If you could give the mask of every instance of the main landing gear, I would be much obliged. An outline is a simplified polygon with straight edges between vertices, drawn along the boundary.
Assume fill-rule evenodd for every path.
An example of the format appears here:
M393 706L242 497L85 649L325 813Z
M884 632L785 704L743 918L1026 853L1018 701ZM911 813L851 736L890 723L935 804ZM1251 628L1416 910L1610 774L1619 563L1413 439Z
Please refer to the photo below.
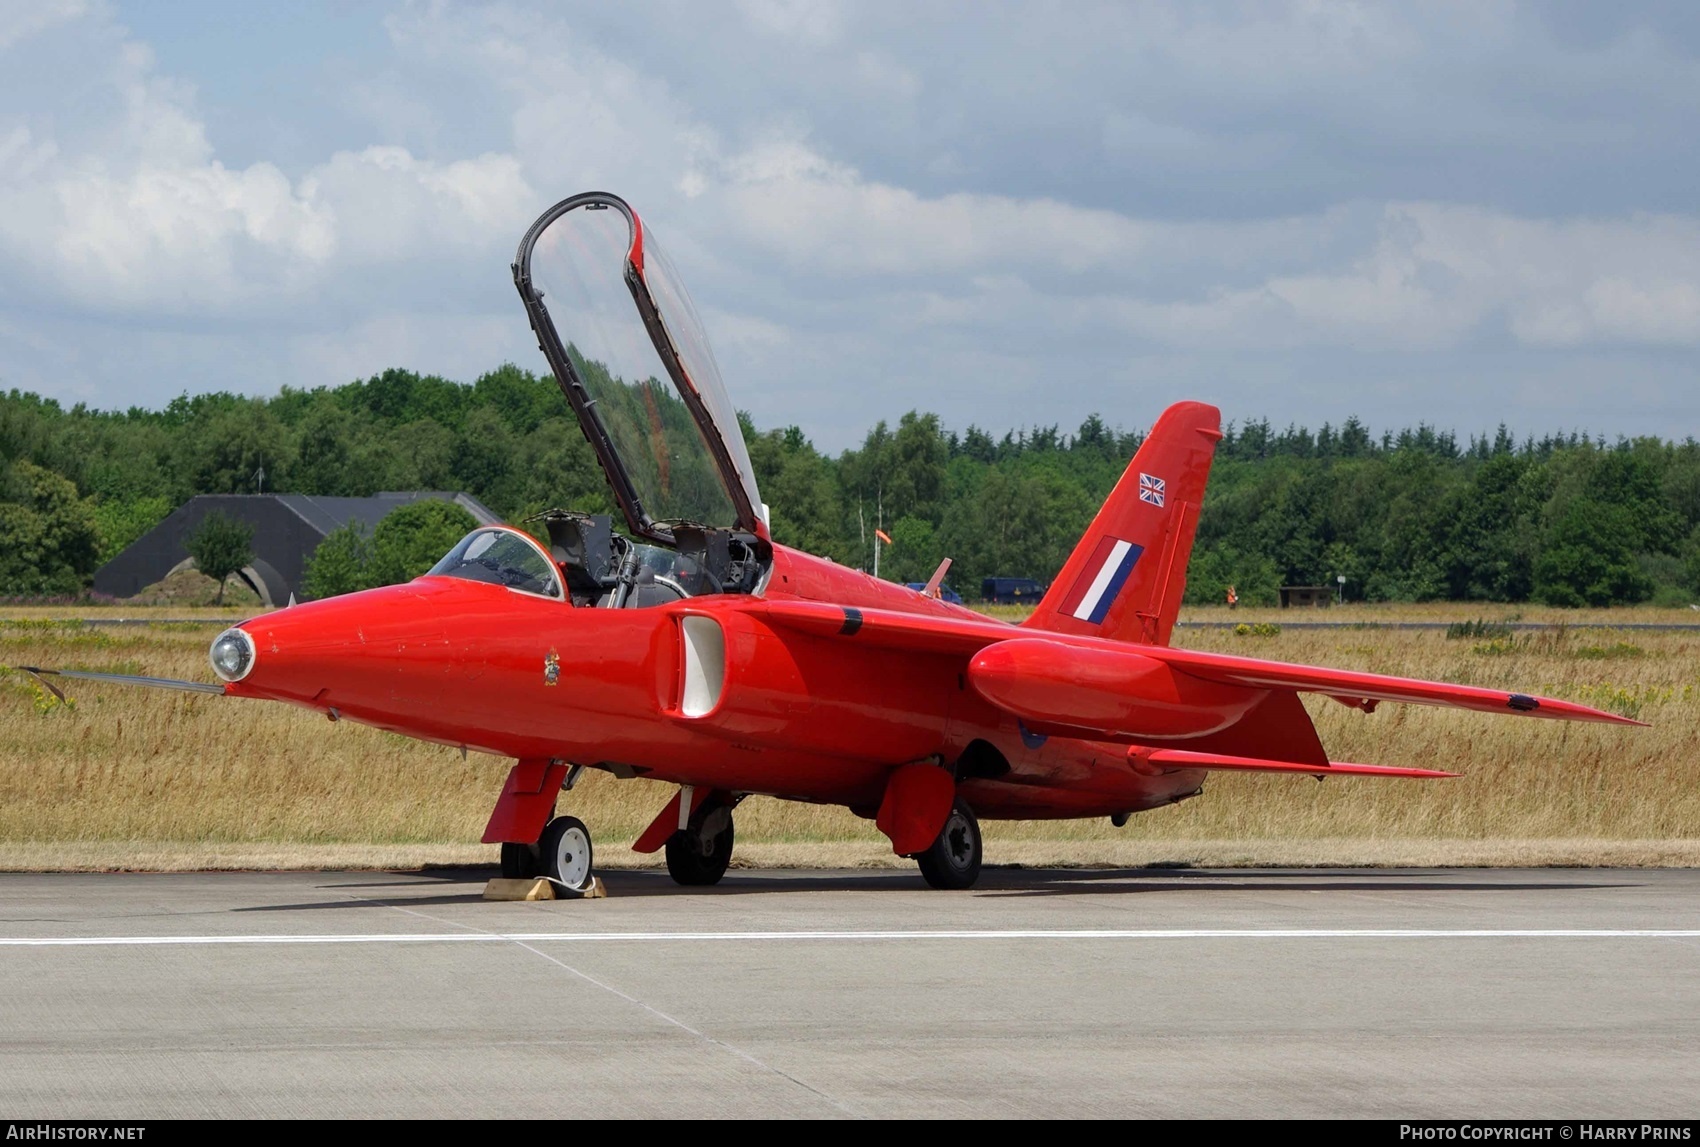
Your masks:
M501 847L501 871L503 877L513 879L547 878L573 892L583 892L591 887L593 880L593 847L589 831L580 819L570 816L559 816L552 819L545 828L537 844L503 843Z
M665 858L669 873L676 883L685 886L708 886L718 883L728 868L734 845L734 829L731 805L717 801L705 801L692 816L686 828L675 833L665 842Z
M957 798L938 836L928 849L914 855L924 879L933 889L962 890L972 887L976 882L982 866L982 839L977 819L969 806Z

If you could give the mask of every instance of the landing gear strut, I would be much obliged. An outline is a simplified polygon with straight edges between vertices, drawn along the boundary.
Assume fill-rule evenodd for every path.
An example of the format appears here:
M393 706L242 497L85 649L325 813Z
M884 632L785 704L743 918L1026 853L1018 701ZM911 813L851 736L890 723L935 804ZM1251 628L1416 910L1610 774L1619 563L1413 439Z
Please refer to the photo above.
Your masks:
M957 798L939 835L928 849L914 855L923 877L930 886L937 889L960 890L972 887L980 874L982 862L982 839L976 816L964 801Z
M704 803L691 818L686 828L675 833L665 842L665 854L668 871L676 883L686 886L706 886L718 883L728 868L734 846L734 830L731 805L713 801Z

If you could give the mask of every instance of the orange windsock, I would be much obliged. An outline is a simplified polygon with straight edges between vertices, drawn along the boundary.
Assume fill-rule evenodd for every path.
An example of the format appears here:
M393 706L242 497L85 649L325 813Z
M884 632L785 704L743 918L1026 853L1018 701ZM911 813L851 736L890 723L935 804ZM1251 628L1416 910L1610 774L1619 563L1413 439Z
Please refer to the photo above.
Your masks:
M874 531L876 538L888 545L893 545L891 537L882 530L877 529Z

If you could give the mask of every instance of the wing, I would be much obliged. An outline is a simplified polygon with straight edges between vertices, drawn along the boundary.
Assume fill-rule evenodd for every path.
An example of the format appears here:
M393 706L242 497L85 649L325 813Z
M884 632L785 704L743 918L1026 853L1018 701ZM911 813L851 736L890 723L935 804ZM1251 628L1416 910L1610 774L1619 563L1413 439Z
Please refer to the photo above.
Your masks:
M960 654L969 658L969 678L989 701L1021 717L1050 726L1127 736L1131 730L1115 728L1114 719L1151 690L1168 688L1183 705L1187 695L1200 696L1199 685L1246 690L1248 706L1260 694L1275 690L1318 693L1366 710L1385 700L1522 716L1631 725L1645 723L1576 703L1523 693L1054 633L1038 636L1032 631L990 619L944 617L804 602L767 602L761 607L769 621L798 631L895 650ZM1204 689L1209 703L1224 704L1222 696ZM1153 672L1155 665L1168 670L1167 680Z
M1613 713L1570 702L1523 693L1337 669L1306 666L1188 650L1165 648L1140 650L1176 669L1207 681L1258 688L1284 688L1327 695L1346 704L1372 711L1375 702L1388 701L1440 706L1542 718L1634 725L1646 724Z

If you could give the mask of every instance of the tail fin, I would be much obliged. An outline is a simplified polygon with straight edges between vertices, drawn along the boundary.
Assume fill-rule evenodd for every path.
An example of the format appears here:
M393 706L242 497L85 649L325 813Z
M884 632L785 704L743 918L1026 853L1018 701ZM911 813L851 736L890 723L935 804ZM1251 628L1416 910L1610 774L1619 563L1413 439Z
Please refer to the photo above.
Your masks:
M1182 600L1186 571L1216 442L1221 438L1219 409L1202 403L1182 401L1165 410L1026 625L1030 627L1166 646Z

